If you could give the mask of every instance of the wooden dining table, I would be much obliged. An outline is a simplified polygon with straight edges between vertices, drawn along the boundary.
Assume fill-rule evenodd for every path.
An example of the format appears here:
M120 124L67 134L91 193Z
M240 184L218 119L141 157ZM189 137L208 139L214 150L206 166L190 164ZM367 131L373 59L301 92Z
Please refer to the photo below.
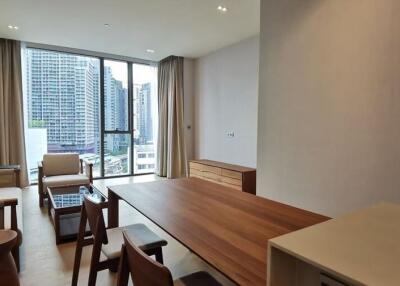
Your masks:
M182 178L184 179L163 180L146 183L138 183L108 187L109 210L108 217L108 227L118 227L119 200L123 200L157 225L221 273L238 285L249 285L253 286L266 285L268 240L272 238L328 220L328 217L236 190L197 178Z

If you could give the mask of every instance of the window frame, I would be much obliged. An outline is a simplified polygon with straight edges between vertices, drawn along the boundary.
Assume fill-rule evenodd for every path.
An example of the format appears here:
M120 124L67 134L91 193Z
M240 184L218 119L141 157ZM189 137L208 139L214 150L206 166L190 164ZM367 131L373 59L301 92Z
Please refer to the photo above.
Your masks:
M100 153L100 176L92 179L104 179L148 175L153 174L156 172L140 173L134 174L134 135L133 96L133 73L132 68L134 64L153 66L157 66L159 62L155 61L136 58L111 54L66 47L28 42L24 42L23 48L30 49L35 49L55 52L95 58L99 60L100 68L99 92L100 92ZM124 131L114 130L116 131L105 130L105 117L104 110L105 112L104 75L104 62L105 60L125 62L127 65L128 87L128 130ZM130 151L129 158L131 165L129 172L126 174L110 176L105 176L104 159L105 152L104 145L104 139L106 134L130 134Z

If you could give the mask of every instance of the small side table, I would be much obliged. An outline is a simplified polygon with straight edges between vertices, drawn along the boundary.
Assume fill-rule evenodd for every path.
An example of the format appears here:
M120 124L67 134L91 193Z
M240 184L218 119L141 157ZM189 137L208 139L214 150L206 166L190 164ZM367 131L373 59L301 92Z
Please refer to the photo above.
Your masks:
M93 196L99 199L103 204L103 208L107 207L107 199L97 188L92 185L73 185L71 186L48 187L49 207L48 210L49 214L54 226L56 238L56 244L59 244L65 241L68 241L72 239L76 239L79 230L81 209L83 200L85 194ZM88 224L87 227L87 234L90 235L90 229Z
M17 242L17 232L10 230L0 230L0 281L7 281L7 285L12 286L18 286L20 285L16 266L15 262L11 254L11 250Z

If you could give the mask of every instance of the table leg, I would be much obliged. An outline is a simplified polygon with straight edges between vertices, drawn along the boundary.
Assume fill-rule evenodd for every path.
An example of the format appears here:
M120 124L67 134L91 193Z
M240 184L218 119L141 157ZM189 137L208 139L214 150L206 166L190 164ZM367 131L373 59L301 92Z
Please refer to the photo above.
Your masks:
M119 198L112 190L108 189L108 228L113 228L118 227L119 221L118 223L119 217Z
M51 209L52 205L50 197L48 197L47 205L48 207L48 215L51 216Z
M60 216L55 210L54 219L54 226L55 230L56 242L57 245L60 244L61 241L60 236Z

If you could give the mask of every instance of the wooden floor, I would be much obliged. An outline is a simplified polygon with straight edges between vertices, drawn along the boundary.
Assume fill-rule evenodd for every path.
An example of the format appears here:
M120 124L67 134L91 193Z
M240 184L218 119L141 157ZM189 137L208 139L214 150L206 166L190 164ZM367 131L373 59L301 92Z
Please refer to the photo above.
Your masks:
M58 286L71 284L72 272L75 249L75 242L66 243L58 246L55 243L54 229L50 220L47 214L47 208L40 209L38 203L37 186L32 186L24 190L23 195L23 204L24 228L23 233L24 239L21 251L21 274L20 272L21 285L47 285ZM170 269L174 278L200 270L204 270L208 271L224 285L234 285L229 280L211 268L203 261L180 244L171 237L125 203L120 201L120 225L126 225L140 222L145 223L154 231L159 235L168 241L168 245L163 248L165 265ZM133 177L101 180L96 180L94 184L101 190L105 190L107 186L130 183L152 181L157 180L158 176L150 175ZM91 251L91 247L86 247L83 254L79 280L79 285L87 285ZM116 275L106 270L100 272L97 279L97 285L116 285Z

